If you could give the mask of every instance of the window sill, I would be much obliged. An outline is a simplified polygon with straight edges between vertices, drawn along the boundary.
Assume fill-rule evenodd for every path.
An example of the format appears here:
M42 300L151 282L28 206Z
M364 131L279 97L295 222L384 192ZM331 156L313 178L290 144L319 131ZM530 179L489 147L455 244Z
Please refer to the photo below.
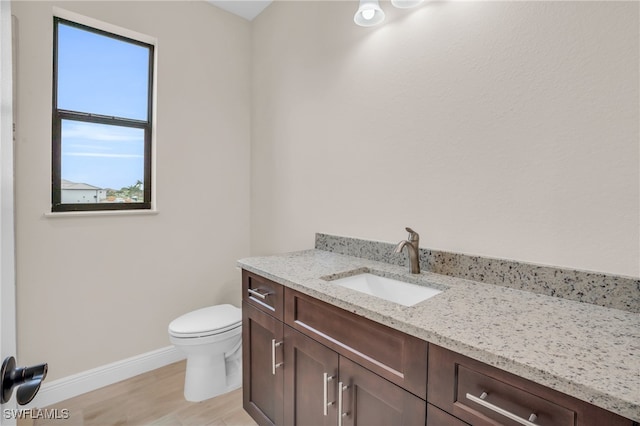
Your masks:
M77 217L96 216L127 216L150 215L155 215L159 214L159 211L154 209L148 210L114 210L92 211L84 211L62 212L45 212L44 215L47 218Z

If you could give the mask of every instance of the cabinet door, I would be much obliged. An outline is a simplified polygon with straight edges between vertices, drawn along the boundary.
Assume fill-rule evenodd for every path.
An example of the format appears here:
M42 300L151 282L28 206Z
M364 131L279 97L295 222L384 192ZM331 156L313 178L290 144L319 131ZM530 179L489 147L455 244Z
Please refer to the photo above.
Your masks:
M284 424L289 426L300 425L328 426L337 424L337 410L338 354L321 344L285 325L285 353Z
M254 308L244 301L242 306L243 316L243 407L259 425L283 425L283 386L284 372L281 364L283 360L283 323L271 316Z
M430 404L427 404L427 426L468 426L468 424L456 418L434 406Z
M338 390L339 394L339 407L342 425L347 426L355 425L366 426L387 426L391 425L398 426L425 426L426 402L405 390L344 357L340 357L340 383L343 387Z

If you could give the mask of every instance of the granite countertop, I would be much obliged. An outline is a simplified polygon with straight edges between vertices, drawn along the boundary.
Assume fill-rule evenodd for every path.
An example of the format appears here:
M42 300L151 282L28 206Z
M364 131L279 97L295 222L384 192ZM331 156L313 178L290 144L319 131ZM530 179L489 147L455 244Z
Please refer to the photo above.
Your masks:
M274 256L245 258L238 261L240 267L291 288L406 333L554 389L636 421L640 421L640 314L614 309L426 272L416 275L410 274L406 268L381 262L319 250L307 250ZM349 275L351 270L366 268L379 274L444 290L436 296L411 307L406 307L336 285L321 277Z

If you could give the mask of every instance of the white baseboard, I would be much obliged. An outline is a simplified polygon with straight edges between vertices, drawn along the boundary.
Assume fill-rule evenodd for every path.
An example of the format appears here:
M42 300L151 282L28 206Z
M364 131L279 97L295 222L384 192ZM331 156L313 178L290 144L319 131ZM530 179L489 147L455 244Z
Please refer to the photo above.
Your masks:
M31 403L21 408L42 408L97 389L173 363L185 359L185 355L173 346L163 348L109 364L49 382L45 381L37 395Z

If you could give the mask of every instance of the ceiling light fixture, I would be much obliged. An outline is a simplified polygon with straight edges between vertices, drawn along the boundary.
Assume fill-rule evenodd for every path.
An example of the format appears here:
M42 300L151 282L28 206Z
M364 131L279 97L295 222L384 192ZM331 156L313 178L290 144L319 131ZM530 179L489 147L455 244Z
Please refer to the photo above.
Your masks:
M424 0L391 0L392 5L397 8L404 9L412 8L417 6L421 4Z
M360 0L359 7L354 17L354 21L357 25L366 27L378 25L384 21L385 15L379 4L378 0ZM392 5L400 9L407 9L415 7L421 4L424 0L391 0Z
M360 0L360 4L358 9L354 17L354 22L358 25L367 27L372 26L379 24L384 21L385 15L382 9L380 8L378 0Z

